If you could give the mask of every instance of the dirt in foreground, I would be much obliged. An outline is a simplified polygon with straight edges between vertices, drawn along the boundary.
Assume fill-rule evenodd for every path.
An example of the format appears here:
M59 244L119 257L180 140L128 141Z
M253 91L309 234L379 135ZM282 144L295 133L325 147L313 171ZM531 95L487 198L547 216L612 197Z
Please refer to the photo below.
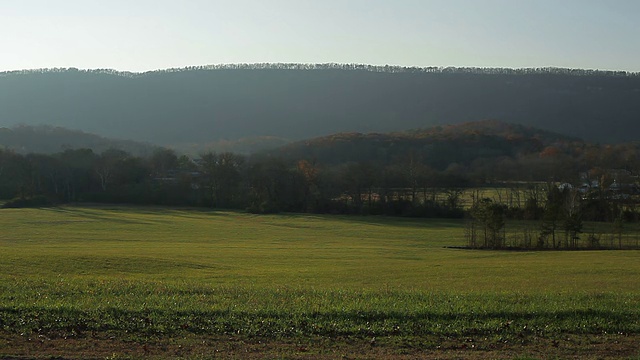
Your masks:
M3 333L0 337L0 359L108 359L147 358L248 359L286 358L291 359L410 359L419 358L442 359L640 359L640 335L569 335L557 340L543 339L532 339L515 343L468 339L440 339L436 342L428 339L417 339L413 341L388 343L386 339L307 339L303 341L269 340L211 337L189 337L139 341L117 339L106 336L95 336L84 338L51 339L41 335L31 337Z

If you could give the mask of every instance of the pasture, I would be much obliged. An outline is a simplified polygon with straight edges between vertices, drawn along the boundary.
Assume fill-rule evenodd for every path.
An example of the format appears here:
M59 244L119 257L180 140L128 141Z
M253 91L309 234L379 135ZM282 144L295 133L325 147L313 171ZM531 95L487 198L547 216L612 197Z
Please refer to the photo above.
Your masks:
M437 351L440 357L483 354L534 355L548 346L558 349L558 356L578 352L605 357L615 354L638 358L640 352L635 345L640 333L640 251L497 252L444 248L464 245L463 221L299 215L253 215L233 212L123 207L63 207L46 209L8 209L0 211L0 355L81 357L138 356L213 358L214 346L237 358L239 349L251 349L256 358L265 351L273 357L337 357L358 350L362 357L401 357ZM615 342L614 350L606 350Z

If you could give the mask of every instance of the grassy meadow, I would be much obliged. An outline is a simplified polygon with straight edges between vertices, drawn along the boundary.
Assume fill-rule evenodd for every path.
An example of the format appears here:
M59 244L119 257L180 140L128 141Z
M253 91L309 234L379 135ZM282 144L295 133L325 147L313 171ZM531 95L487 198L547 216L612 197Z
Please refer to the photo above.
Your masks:
M256 215L228 212L118 207L63 207L46 209L8 209L0 211L0 332L12 335L80 338L102 334L136 341L201 334L248 338L299 339L311 337L376 339L391 346L434 346L438 339L480 337L500 340L557 337L567 334L640 334L640 251L480 251L445 248L464 245L462 221L301 215ZM8 348L0 336L0 354ZM419 343L433 338L434 343Z

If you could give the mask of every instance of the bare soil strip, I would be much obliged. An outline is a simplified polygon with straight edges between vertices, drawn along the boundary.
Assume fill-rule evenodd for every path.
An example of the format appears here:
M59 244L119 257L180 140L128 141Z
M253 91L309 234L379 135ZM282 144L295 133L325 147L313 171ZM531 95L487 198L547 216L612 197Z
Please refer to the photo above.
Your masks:
M640 334L626 335L567 335L557 339L531 338L516 342L501 342L479 339L422 339L426 345L388 343L388 339L346 339L317 338L298 340L268 340L216 337L195 337L165 338L146 341L136 341L111 338L101 333L85 338L51 339L43 336L31 337L0 333L0 359L97 359L144 358L253 359L284 358L291 359L407 359L421 358L438 359L632 359L640 358Z

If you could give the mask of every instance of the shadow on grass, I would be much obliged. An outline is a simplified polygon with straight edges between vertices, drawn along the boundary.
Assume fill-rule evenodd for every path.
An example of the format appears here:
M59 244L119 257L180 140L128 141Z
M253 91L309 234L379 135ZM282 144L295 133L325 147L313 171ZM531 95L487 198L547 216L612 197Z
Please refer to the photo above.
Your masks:
M58 207L54 208L41 209L42 211L46 211L60 213L62 214L75 216L80 218L94 220L118 223L123 224L142 225L151 224L155 223L151 221L144 221L140 220L128 219L122 217L116 216L107 216L106 214L102 215L99 213L97 213L93 210L77 207Z
M108 216L107 214L117 215L118 212L126 212L134 214L168 216L196 219L201 219L212 216L233 218L242 216L268 219L269 218L300 220L309 219L334 221L348 223L356 223L377 226L389 226L407 228L460 228L463 221L458 219L393 217L381 215L347 215L288 213L284 213L263 215L251 214L247 212L238 210L216 209L196 207L171 207L109 204L89 203L87 204L74 204L60 207L42 208L41 210L75 215L89 219L136 224L152 224L149 220L138 220L126 219L116 216ZM95 211L104 211L103 215Z
M69 206L61 207L43 208L40 210L61 213L67 215L72 215L86 219L113 222L125 224L153 224L166 222L162 219L155 219L151 218L139 219L132 219L121 216L124 213L132 215L144 215L167 216L178 218L201 219L205 219L210 216L223 217L232 217L241 214L227 211L216 211L209 209L190 208L186 209L171 208L128 206L123 206L96 205L92 206Z
M306 218L311 219L336 221L348 223L357 223L369 225L380 226L410 227L419 228L461 228L463 224L463 220L459 219L427 218L394 217L381 215L347 215L317 214L306 214L284 213L283 214L265 215L287 219L302 219ZM254 215L258 217L263 215Z

